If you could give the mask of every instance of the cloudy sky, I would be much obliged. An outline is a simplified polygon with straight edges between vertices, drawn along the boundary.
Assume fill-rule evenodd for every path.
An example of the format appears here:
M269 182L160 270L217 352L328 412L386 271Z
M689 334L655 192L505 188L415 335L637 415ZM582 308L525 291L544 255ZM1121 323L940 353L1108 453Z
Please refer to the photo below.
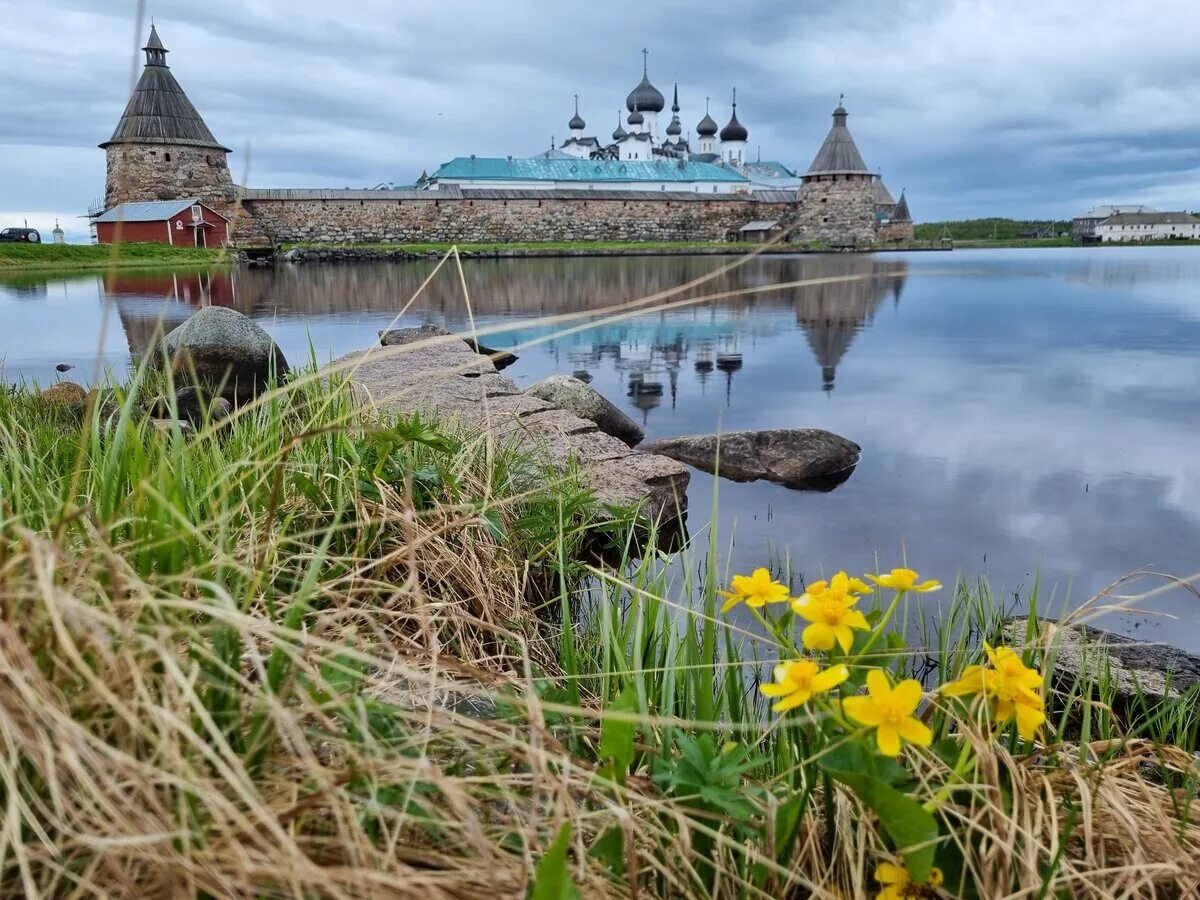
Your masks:
M576 91L591 134L609 135L626 95L640 77L642 46L650 48L650 77L665 94L678 78L685 128L692 132L710 95L718 122L727 120L730 88L738 86L739 117L750 130L751 152L804 169L820 145L839 94L845 93L853 133L869 166L880 168L894 192L906 187L917 220L986 216L1067 217L1096 202L1141 202L1168 209L1200 209L1200 4L1187 0L1003 0L844 0L836 5L757 0L721 4L636 0L566 3L549 0L340 0L148 0L175 74L218 138L232 148L234 180L256 186L371 186L381 182L407 182L455 155L531 155L564 135ZM59 216L71 234L82 234L77 218L103 190L104 155L95 145L110 136L140 68L147 22L138 20L139 0L0 0L0 226L28 221L48 231Z

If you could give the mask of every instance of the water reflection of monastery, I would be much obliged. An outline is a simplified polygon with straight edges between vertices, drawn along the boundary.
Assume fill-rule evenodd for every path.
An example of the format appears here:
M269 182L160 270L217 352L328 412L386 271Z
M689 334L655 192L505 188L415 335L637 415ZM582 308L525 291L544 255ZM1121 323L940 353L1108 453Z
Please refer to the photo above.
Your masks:
M606 367L618 371L629 403L646 417L664 403L674 407L682 379L696 378L702 392L718 390L732 404L739 373L753 358L758 340L802 330L824 391L833 391L839 367L856 337L890 296L897 303L907 278L907 262L838 255L756 258L682 291L677 289L734 261L687 257L618 259L552 259L493 261L465 267L470 311L457 278L435 279L412 304L404 324L432 321L455 330L467 330L472 317L479 327L507 326L489 342L501 347L537 341L556 359L556 367L589 381ZM426 265L310 267L169 275L121 273L108 286L134 357L150 348L157 328L169 330L202 305L228 305L254 317L303 322L321 355L355 348L324 345L323 329L355 325L358 342L374 327L381 327L411 298L430 271ZM666 292L662 305L693 298L696 303L626 316L600 313L623 303ZM597 312L593 326L568 334L555 334L557 326L539 326L536 320L547 315ZM804 380L810 364L791 363L784 377ZM306 348L284 349L306 355ZM806 279L820 283L793 286Z

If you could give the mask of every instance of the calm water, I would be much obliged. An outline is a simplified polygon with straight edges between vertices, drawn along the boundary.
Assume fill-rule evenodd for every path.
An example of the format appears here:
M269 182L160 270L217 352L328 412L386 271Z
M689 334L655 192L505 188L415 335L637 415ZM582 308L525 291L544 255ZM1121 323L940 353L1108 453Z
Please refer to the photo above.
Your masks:
M855 571L899 564L902 552L921 572L949 581L958 573L987 575L1006 596L1026 596L1036 577L1057 602L1082 600L1122 575L1145 566L1186 577L1200 571L1200 251L1190 248L1107 248L758 259L682 296L759 290L553 336L532 321L547 314L587 312L668 289L729 264L729 259L667 258L482 261L464 264L475 325L508 329L485 342L501 347L537 340L506 373L525 385L553 372L588 372L595 386L645 425L649 436L783 426L828 428L863 445L863 460L848 482L829 494L799 493L771 484L720 484L721 538L735 568L743 570L785 553L809 579L842 567ZM77 380L89 381L97 363L121 370L148 342L159 318L180 322L202 303L228 304L254 317L275 337L293 363L305 361L310 340L321 361L370 344L412 298L432 263L242 271L231 274L123 274L107 284L96 276L0 281L0 345L7 377L54 381L56 363L75 363ZM1200 601L1176 587L1147 602L1158 615L1119 614L1106 619L1105 627L1200 650ZM432 321L453 329L468 329L471 315L458 278L446 270L401 315L402 325ZM706 526L714 480L697 472L692 481L690 528L694 535ZM662 396L628 396L630 379L663 384ZM869 275L802 288L771 287L789 281Z

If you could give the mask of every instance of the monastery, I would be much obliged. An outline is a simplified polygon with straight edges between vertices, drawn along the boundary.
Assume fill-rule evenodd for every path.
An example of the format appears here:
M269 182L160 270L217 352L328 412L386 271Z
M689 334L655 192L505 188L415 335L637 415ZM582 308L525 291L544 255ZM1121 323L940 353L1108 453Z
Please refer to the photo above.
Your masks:
M786 234L790 241L865 248L912 239L912 222L903 193L898 202L867 166L847 128L848 110L838 104L831 128L808 169L800 176L778 162L747 159L749 131L738 118L736 90L727 124L719 128L708 108L696 127L696 148L683 135L677 84L674 88L669 120L659 129L667 100L650 81L645 50L642 78L626 98L627 115L606 141L590 135L577 103L563 143L531 158L457 157L408 187L367 190L263 189L234 185L228 163L229 150L216 139L169 69L165 47L153 25L145 47L144 71L111 137L99 146L106 151L107 168L104 204L92 217L105 225L104 240L164 240L203 243L223 237L238 245L292 242L400 242L725 241L753 234ZM138 224L122 238L123 223Z

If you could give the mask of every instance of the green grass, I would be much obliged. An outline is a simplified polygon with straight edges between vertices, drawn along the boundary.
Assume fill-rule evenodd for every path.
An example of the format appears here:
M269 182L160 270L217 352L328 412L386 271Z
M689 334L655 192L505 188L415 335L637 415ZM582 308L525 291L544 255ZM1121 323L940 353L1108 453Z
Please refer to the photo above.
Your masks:
M116 246L98 245L0 243L0 272L40 269L92 269L114 267L189 267L217 265L228 261L228 253L222 250L188 247L175 247L158 243L128 243Z
M427 883L452 896L596 896L770 897L871 895L875 864L896 860L944 869L947 889L967 897L1042 896L1180 895L1199 849L1195 691L1168 705L1115 709L1105 663L1065 681L1053 675L1053 635L1031 631L1017 649L1046 675L1048 726L1038 747L929 693L923 715L936 740L890 764L829 705L776 715L757 688L803 624L768 606L768 627L720 613L726 581L713 537L677 566L650 533L598 509L573 475L555 476L519 449L417 420L377 421L353 408L343 384L298 371L290 384L193 433L155 428L141 411L145 400L171 388L161 377L139 370L131 383L100 390L85 411L46 407L27 389L0 393L0 789L10 819L0 838L0 895L368 896ZM921 620L915 603L883 591L860 602L873 630L857 632L844 694L853 694L874 666L936 686L982 661L981 641L1001 642L1004 612L985 583L948 585L937 622ZM802 576L781 566L773 574L800 595Z
M1063 232L1069 235L1072 222L1064 220L1018 220L1006 218L984 218L980 219L930 222L914 225L914 238L918 240L934 240L941 239L947 230L954 241L973 240L999 240L1004 241L1020 239L1021 233L1050 225L1055 233Z

